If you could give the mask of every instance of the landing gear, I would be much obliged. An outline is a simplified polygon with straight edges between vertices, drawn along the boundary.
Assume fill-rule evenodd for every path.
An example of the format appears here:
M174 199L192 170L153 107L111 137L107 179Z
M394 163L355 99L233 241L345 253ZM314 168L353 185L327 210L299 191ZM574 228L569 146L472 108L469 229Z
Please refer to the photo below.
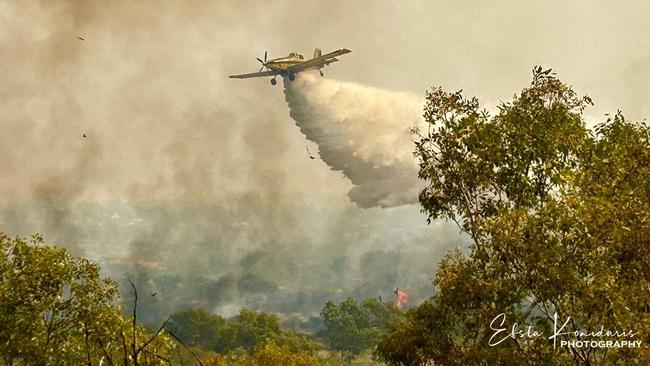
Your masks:
M274 78L270 80L270 81L272 85L276 85L277 84L277 80Z
M292 81L296 80L295 79L295 75L294 73L290 73L289 75L289 79Z

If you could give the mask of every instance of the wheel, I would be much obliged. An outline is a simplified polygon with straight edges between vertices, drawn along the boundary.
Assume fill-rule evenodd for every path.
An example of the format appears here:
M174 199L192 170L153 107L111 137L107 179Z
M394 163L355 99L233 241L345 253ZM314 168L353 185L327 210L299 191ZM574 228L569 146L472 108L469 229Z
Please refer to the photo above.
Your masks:
M274 78L270 80L270 81L272 85L276 85L277 84L277 80Z
M289 75L289 79L292 81L296 80L295 79L295 74L291 73Z

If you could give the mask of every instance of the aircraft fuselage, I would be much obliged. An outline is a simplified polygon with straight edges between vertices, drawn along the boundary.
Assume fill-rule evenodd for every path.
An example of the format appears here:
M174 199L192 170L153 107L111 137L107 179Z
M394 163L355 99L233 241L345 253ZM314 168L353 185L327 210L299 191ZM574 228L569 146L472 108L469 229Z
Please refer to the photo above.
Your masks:
M296 54L289 55L291 56L281 58L273 59L266 62L265 65L268 69L276 71L282 71L286 70L291 67L301 63L305 61L302 55Z
M338 61L337 56L351 52L349 49L340 49L323 55L320 49L315 48L313 59L305 60L303 56L296 52L291 52L288 56L269 60L266 59L267 52L264 53L264 59L256 58L263 65L258 72L234 75L230 75L229 78L243 79L256 77L273 76L271 80L271 84L276 85L276 76L280 75L289 78L289 80L294 80L297 73L307 70L318 70L323 77L321 69L331 63ZM264 67L267 71L262 71Z

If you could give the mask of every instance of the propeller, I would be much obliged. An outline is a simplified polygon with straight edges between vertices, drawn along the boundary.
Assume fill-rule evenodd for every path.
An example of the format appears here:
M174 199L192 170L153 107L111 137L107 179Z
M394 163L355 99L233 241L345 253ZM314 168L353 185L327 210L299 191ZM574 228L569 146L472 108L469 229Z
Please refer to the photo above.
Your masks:
M267 51L265 51L264 56L264 60L257 58L257 59L262 65L262 66L258 72L261 72L262 70L266 65L267 55Z

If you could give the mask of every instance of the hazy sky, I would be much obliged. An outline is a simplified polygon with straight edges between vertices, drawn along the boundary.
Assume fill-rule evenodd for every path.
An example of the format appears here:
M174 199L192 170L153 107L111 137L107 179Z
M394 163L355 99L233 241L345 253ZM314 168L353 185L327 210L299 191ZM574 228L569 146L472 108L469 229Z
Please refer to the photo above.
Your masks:
M350 294L377 275L379 286L365 295L388 291L399 282L426 289L440 255L459 242L457 231L445 225L427 226L416 205L389 209L361 209L347 199L351 183L320 160L309 160L304 137L290 116L281 85L272 87L267 79L232 80L227 75L256 71L266 49L273 58L295 50L311 57L315 46L326 52L344 47L353 51L323 71L326 78L419 95L434 84L473 95L492 106L528 85L533 65L554 68L562 80L593 97L596 106L586 112L590 119L621 109L630 120L649 116L647 85L650 81L650 3L643 1L268 1L96 1L0 1L0 206L0 229L13 233L44 232L47 239L119 269L125 262L142 270L172 270L188 276L232 278L240 294L246 292L241 277L279 272L271 286L336 290L338 280ZM317 279L309 279L301 267L320 265ZM246 260L255 252L272 261ZM245 295L236 305L247 304Z
M42 159L81 149L87 154L91 144L110 166L130 175L129 179L113 174L85 178L102 184L87 184L85 196L110 200L151 195L168 197L173 192L138 192L138 174L155 166L190 165L196 161L174 162L145 150L148 144L185 134L188 139L203 133L227 145L234 156L248 148L222 136L254 127L244 120L261 115L274 122L253 122L287 140L280 144L294 156L291 162L279 158L281 164L301 164L300 169L290 170L298 176L328 175L319 166L303 159L301 137L288 118L284 96L265 79L229 80L227 74L256 70L259 65L255 59L268 49L270 57L281 56L294 49L310 56L316 46L328 51L343 46L354 51L325 71L328 77L419 94L434 84L453 90L462 89L491 104L507 99L528 83L532 66L539 64L556 69L560 77L580 92L591 94L597 106L587 113L597 116L621 108L630 119L643 119L649 114L646 87L650 77L650 24L647 20L650 4L646 2L567 1L549 2L452 2L310 1L274 1L263 4L243 1L67 2L1 2L0 7L0 69L2 101L2 163L14 170L10 176L34 182L41 171L67 167L70 161ZM179 123L178 118L193 118L192 113L230 118L227 127L211 125L201 132L191 131L191 123ZM18 185L5 177L0 185L3 198L20 197L28 184ZM245 169L239 162L220 168L229 172ZM109 130L119 141L101 139L103 130ZM90 132L90 140L76 139L81 131ZM259 138L251 131L245 142ZM165 181L167 172L158 172L158 178Z

